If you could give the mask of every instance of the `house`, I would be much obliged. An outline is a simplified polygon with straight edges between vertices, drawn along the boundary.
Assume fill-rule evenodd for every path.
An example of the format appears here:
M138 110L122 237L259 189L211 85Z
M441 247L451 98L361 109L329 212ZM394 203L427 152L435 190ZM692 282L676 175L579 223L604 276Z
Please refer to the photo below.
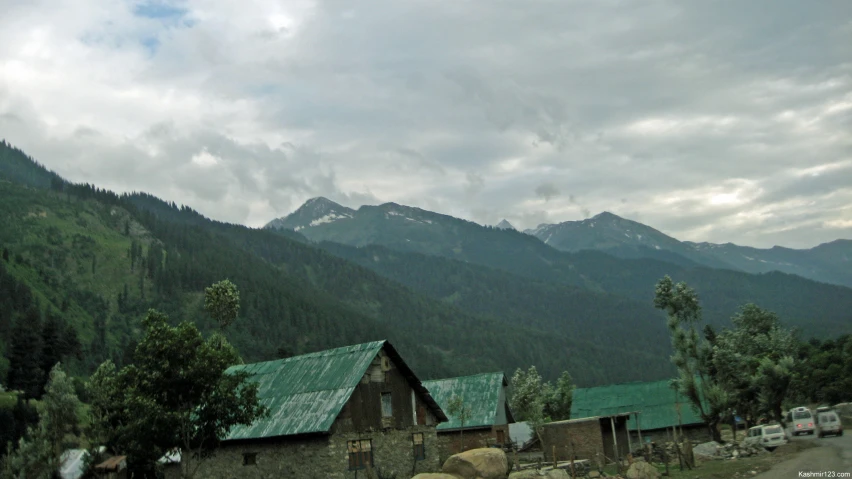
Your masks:
M438 380L424 381L423 384L446 414L452 397L459 396L463 401L464 407L469 409L469 416L462 425L458 417L448 415L449 421L437 425L437 430L441 457L445 458L462 451L462 440L465 450L483 447L510 445L509 424L515 423L507 401L506 389L509 383L502 372L496 372Z
M627 421L631 413L624 413L608 416L600 416L580 418L554 422L543 424L540 429L541 442L545 461L552 462L556 453L556 461L564 461L582 459L587 459L593 464L602 464L613 463L618 459L626 456L632 449L633 444L628 434Z
M708 431L700 417L693 409L689 400L671 387L669 379L652 382L635 382L589 388L579 388L574 390L571 417L609 416L627 412L637 412L627 421L627 427L635 444L647 441L663 442L669 439L671 428L675 427L689 437L705 440L708 436Z
M269 408L270 415L249 425L232 428L211 456L201 461L197 476L213 479L284 477L335 479L365 477L368 467L386 476L409 477L421 472L433 472L439 469L436 426L447 419L443 411L389 342L376 341L367 343L265 362L234 366L226 372L246 371L258 385L260 402Z

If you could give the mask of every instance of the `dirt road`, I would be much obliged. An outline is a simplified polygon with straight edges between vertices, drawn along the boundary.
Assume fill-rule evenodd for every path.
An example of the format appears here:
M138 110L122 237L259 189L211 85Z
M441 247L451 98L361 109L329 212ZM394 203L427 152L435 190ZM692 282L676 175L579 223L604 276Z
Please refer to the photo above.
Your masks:
M852 478L852 431L847 431L843 437L827 437L820 440L814 436L805 436L793 438L794 441L816 441L821 447L808 449L800 453L794 458L775 465L768 471L753 477L757 479L820 478L830 479L837 478Z

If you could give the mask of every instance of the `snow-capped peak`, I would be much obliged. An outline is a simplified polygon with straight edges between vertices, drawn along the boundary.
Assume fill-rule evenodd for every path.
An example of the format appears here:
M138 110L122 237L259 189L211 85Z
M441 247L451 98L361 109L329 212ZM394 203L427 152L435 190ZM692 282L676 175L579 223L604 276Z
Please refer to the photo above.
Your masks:
M333 222L338 220L350 218L354 217L354 210L338 204L324 197L316 197L308 200L294 212L285 217L276 219L267 224L265 228L291 229L298 231L308 227L312 227Z

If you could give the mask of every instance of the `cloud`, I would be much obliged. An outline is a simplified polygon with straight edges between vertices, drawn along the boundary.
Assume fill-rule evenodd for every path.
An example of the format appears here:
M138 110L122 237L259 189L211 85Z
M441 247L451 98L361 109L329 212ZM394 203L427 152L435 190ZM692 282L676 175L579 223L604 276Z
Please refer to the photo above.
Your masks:
M642 221L681 239L802 247L852 235L845 206L851 203L852 63L849 58L852 6L842 1L812 5L790 0L708 2L576 0L568 10L558 3L475 2L299 1L151 0L37 0L9 3L0 17L0 135L63 175L122 191L143 190L195 207L213 218L257 226L293 210L310 196L326 196L349 206L391 200L487 223L506 217L518 228L581 218L605 210L624 215L642 214Z
M536 187L535 192L536 195L545 199L545 201L549 201L552 198L558 196L560 192L557 186L549 182L544 183Z

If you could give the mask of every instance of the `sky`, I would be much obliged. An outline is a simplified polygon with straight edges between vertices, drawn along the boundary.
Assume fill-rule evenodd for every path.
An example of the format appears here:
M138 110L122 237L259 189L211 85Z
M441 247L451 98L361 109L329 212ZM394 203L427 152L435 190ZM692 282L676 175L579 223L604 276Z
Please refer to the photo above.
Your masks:
M323 196L350 207L396 202L492 225L505 218L520 229L584 218L606 211L647 224L681 240L803 248L852 235L852 1L732 0L703 1L575 0L282 1L262 0L0 0L0 136L71 181L89 182L118 192L143 191L189 206L214 219L257 227L293 211L310 197Z

